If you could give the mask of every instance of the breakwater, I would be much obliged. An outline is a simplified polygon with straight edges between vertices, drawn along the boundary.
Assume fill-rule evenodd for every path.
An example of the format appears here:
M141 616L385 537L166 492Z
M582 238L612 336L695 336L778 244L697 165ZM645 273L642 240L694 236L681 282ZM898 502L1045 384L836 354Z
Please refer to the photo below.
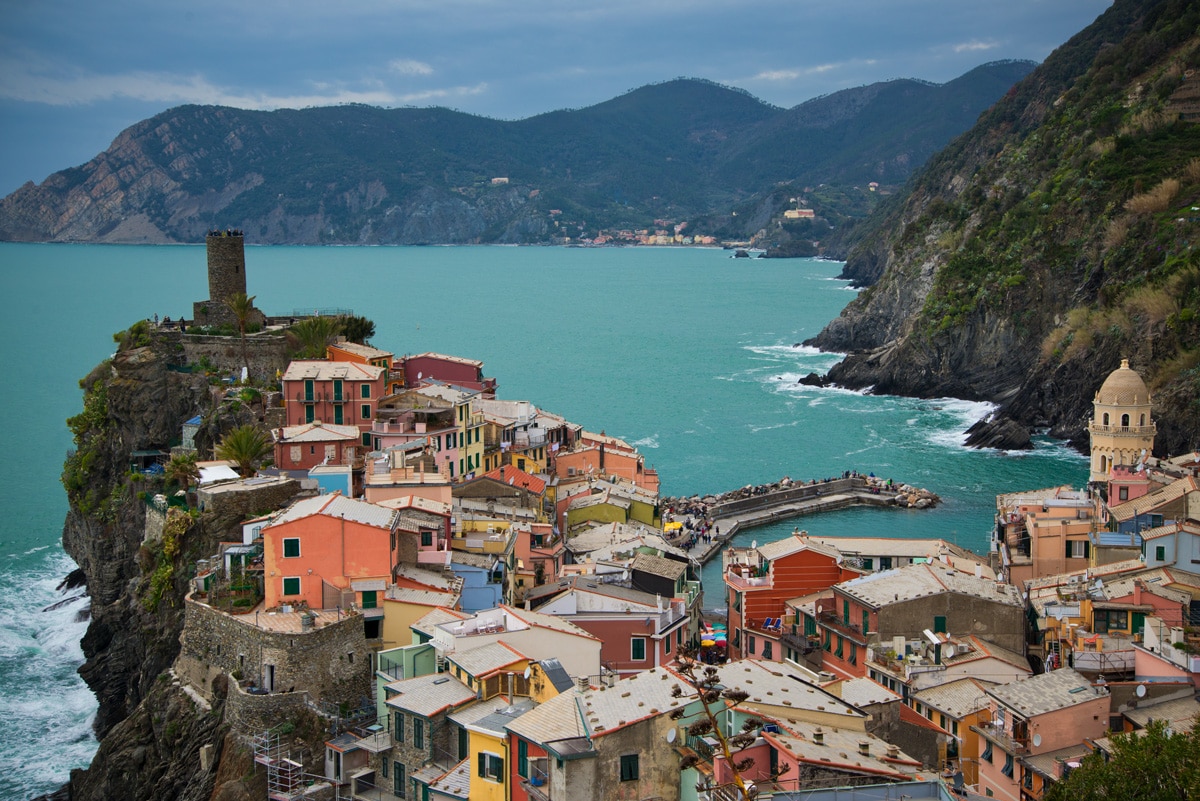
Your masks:
M718 495L665 498L662 505L669 511L664 519L683 523L676 536L669 538L673 543L685 548L692 557L702 564L715 556L733 536L742 530L800 516L865 505L899 509L933 508L940 500L937 495L927 490L892 480L854 473L840 478L806 482L793 482L786 478L775 484L745 487Z

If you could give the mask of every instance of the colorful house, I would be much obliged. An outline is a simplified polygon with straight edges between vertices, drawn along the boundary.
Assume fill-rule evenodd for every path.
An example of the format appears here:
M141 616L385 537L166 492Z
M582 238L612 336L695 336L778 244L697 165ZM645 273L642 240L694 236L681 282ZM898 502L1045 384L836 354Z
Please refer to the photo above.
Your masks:
M362 445L360 431L356 426L329 424L314 422L274 429L274 465L281 470L308 470L318 465L351 465L361 462Z
M973 726L972 730L980 737L978 792L983 795L1013 801L1023 801L1027 773L1031 790L1034 778L1027 763L1032 758L1102 737L1108 729L1110 700L1108 690L1102 686L1095 686L1080 674L1068 668L1062 668L1021 681L986 689L990 722Z
M368 610L378 609L379 597L391 578L393 566L402 561L415 562L416 544L396 535L400 513L370 503L336 494L305 499L295 503L262 529L264 556L264 592L266 608L305 603L312 609L356 606Z
M753 545L749 549L731 547L722 552L724 582L726 586L729 623L729 657L736 660L745 655L779 662L784 656L780 643L783 632L782 621L787 600L825 590L838 583L860 575L858 571L843 566L841 553L835 548L813 541L801 532L762 546Z
M483 397L495 397L497 384L494 378L483 377L483 362L466 358L430 352L402 357L395 366L401 372L405 386L410 388L420 386L425 382L433 380L456 386L479 391Z
M289 427L316 422L355 426L360 432L361 444L367 447L372 445L371 433L377 402L384 393L387 372L385 368L351 362L333 362L321 360L298 360L290 363L282 378L286 422Z

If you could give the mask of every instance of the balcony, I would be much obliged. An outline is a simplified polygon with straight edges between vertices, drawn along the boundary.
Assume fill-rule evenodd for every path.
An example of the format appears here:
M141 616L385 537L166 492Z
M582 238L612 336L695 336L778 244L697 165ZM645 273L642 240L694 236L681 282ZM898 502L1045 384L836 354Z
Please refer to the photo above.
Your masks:
M770 575L758 576L753 575L753 573L748 571L744 572L731 570L725 574L725 580L728 585L737 589L754 589L772 587L772 579Z
M525 789L529 797L538 801L550 801L551 797L549 789L548 760L547 756L528 759L528 778L522 779L520 783L523 789Z
M1154 437L1156 434L1156 424L1144 426L1133 426L1105 425L1093 423L1089 427L1090 432L1118 436L1143 437Z

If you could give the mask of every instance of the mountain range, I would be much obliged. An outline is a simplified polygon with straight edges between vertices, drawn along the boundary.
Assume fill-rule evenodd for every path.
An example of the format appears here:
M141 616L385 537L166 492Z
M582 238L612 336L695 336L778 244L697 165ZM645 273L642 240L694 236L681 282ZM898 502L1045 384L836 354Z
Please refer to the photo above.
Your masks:
M865 215L878 199L867 194L868 183L895 188L1034 67L1032 62L1008 61L986 64L944 85L900 79L837 92L788 109L770 106L742 91L702 80L678 79L640 88L593 107L552 112L517 121L488 119L441 108L384 109L358 105L267 112L191 105L174 108L129 127L89 163L53 174L40 185L29 183L0 201L0 241L197 242L212 228L238 227L258 244L420 244L561 242L615 229L654 229L656 220L689 223L688 231L738 240L755 235L795 194L823 185L840 189L825 209L834 225ZM845 193L855 186L857 200L847 203Z

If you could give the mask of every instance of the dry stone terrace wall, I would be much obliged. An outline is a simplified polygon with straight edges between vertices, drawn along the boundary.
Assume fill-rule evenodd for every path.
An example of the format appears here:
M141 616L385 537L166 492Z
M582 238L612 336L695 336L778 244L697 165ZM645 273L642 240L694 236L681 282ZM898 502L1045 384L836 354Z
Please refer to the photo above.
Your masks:
M241 340L238 336L216 336L168 331L161 334L166 337L178 338L187 364L198 364L204 357L222 372L239 374L244 365ZM247 336L246 344L251 374L257 377L274 377L278 371L285 369L288 363L286 337L281 334L265 333Z
M294 720L306 708L309 701L308 693L298 691L289 693L278 693L261 695L249 693L235 682L231 682L224 714L226 722L236 731L250 735L257 734L266 731L287 720Z
M303 632L269 631L256 627L253 614L238 616L222 613L190 598L186 600L185 621L177 672L199 690L209 695L214 677L221 673L235 674L262 684L263 665L274 665L274 686L276 690L308 693L315 702L355 707L371 693L369 669L371 649L364 634L363 617L356 615Z

